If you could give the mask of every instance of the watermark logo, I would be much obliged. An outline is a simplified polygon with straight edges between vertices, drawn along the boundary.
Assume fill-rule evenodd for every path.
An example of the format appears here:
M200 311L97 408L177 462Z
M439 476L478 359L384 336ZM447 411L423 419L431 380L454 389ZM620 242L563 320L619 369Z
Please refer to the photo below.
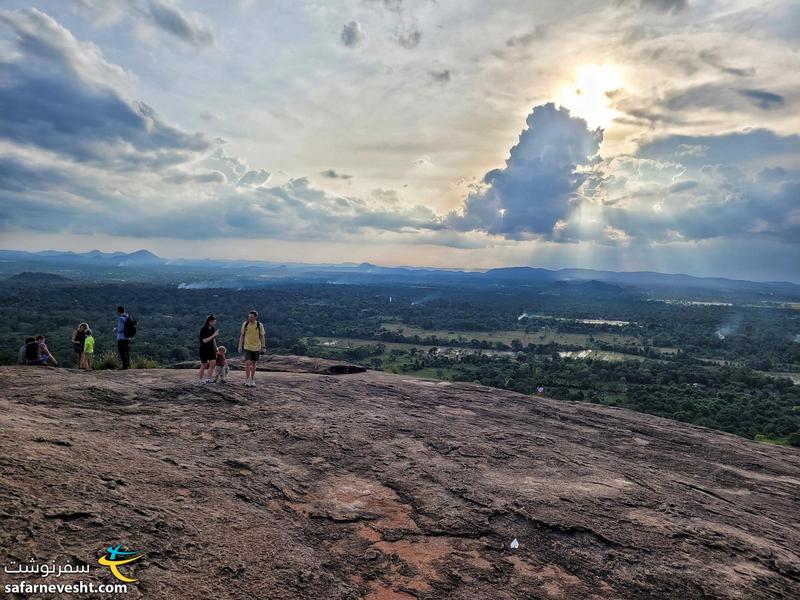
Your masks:
M107 566L115 577L122 582L129 583L137 582L139 580L123 576L119 570L119 566L131 563L141 558L144 554L137 551L121 551L121 543L114 546L108 546L106 549L107 553L98 559L99 565Z

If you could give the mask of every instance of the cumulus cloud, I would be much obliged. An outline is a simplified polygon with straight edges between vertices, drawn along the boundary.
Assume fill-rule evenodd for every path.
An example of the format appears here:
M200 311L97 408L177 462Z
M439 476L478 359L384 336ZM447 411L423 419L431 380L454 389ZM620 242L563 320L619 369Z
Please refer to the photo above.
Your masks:
M343 26L340 36L341 42L347 47L353 48L365 40L365 36L360 24L358 21L353 20Z
M392 203L389 191L366 199L331 195L313 187L306 178L296 178L283 185L268 187L271 171L250 167L243 158L227 153L221 146L224 140L209 140L205 135L188 133L167 123L152 107L131 99L124 88L125 72L106 61L96 47L77 41L72 34L44 13L33 10L20 12L1 11L0 43L13 50L0 59L0 184L0 229L52 232L95 231L113 235L182 237L277 237L285 239L330 239L376 231L413 235L445 228L440 217L424 206ZM350 177L328 169L324 174L342 179ZM220 215L210 223L207 214Z
M575 197L585 177L578 168L592 163L603 137L602 130L590 130L584 120L571 116L568 110L549 103L535 108L527 118L527 129L523 130L504 167L488 172L483 179L484 189L469 194L460 212L450 212L447 223L458 230L477 230L513 237L550 236L556 223L566 218L572 210Z

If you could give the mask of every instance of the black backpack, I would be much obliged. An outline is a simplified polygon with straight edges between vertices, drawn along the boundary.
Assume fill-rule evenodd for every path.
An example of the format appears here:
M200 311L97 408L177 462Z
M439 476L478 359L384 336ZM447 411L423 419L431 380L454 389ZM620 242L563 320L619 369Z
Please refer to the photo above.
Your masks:
M125 319L123 327L123 335L129 339L135 337L137 330L137 320L132 315L125 313L127 314L123 315Z

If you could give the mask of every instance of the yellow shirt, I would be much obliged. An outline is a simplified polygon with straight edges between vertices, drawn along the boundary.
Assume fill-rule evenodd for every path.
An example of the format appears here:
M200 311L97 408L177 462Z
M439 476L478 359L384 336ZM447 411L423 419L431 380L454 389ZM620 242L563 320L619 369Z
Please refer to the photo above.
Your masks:
M257 324L250 324L249 321L242 325L241 331L244 335L243 349L257 352L262 349L262 346L260 336L264 336L265 332L263 324L259 322Z

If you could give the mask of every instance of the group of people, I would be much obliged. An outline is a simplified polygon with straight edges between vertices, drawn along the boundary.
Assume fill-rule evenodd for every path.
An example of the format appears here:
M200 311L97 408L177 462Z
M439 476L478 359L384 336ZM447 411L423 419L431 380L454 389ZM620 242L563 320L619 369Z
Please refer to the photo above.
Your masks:
M93 360L95 341L92 332L87 323L81 323L75 331L74 329L71 339L75 356L75 367L81 369L91 371L93 366Z
M59 366L59 363L47 346L46 338L42 335L25 338L25 342L19 350L18 363L28 365L44 365Z
M214 314L207 317L199 335L199 346L200 364L198 384L225 383L229 372L226 346L216 344L220 334ZM238 353L244 353L245 363L245 386L255 387L255 375L257 363L262 353L266 352L266 333L264 325L258 320L257 310L250 310L246 321L241 325L238 347ZM118 306L116 324L113 330L116 336L118 352L122 369L129 369L131 340L136 335L136 319L126 311L125 306ZM88 371L92 370L95 342L91 329L87 323L81 323L73 332L70 340L73 346L75 366ZM20 349L19 364L60 366L58 362L47 346L44 336L26 338L25 345Z
M227 359L227 347L216 344L220 333L215 315L211 314L206 319L204 324L199 333L199 352L201 365L199 369L198 384L226 383L229 370ZM257 363L262 353L266 351L266 332L264 326L258 319L258 312L252 309L248 314L248 319L241 325L238 347L238 353L244 352L245 362L245 386L255 387L255 375Z

